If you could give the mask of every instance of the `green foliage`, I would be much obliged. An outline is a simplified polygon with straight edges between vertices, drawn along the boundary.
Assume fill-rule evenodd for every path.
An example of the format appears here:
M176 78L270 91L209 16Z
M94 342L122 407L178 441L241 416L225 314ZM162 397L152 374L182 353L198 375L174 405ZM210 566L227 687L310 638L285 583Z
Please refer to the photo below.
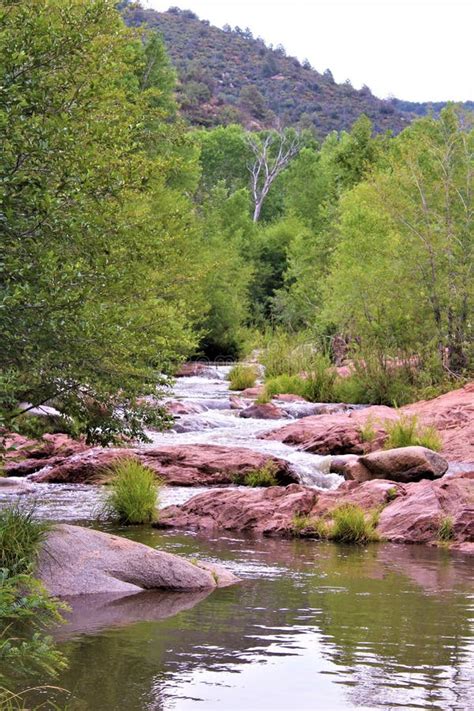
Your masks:
M292 533L298 537L309 537L322 540L326 540L330 538L331 530L330 524L322 518L308 516L296 514L292 520Z
M440 451L442 448L442 441L439 434L434 426L421 426L417 416L401 415L398 420L394 421L387 420L384 424L388 436L384 444L384 448L388 449L412 446L422 446L435 451Z
M282 375L299 375L310 370L314 355L313 347L308 334L304 332L296 333L290 333L281 328L278 328L265 334L263 348L260 357L260 361L265 368L265 374L266 378L271 378Z
M229 378L229 386L231 390L244 390L247 388L254 387L257 379L258 374L255 366L238 363L230 370L228 378Z
M20 434L32 439L39 439L45 434L63 433L68 434L73 437L78 437L80 430L80 425L70 417L56 416L37 416L21 415L13 421L13 429Z
M454 522L452 516L447 516L442 518L439 524L438 533L438 540L442 542L447 542L451 541L454 537Z
M336 542L362 544L379 540L378 535L375 530L376 522L373 517L368 521L366 515L361 508L353 504L343 504L331 512L333 522L330 535L330 538Z
M82 401L87 398L109 403L111 412L133 409L138 397L155 391L160 372L166 373L197 344L191 327L203 315L202 275L197 258L200 236L195 226L191 206L184 192L196 177L193 152L180 124L174 123L169 66L158 40L128 31L109 0L34 0L29 3L10 3L2 11L0 125L2 137L0 212L3 216L0 310L2 381L8 381L7 395L0 395L0 406L7 424L16 417L15 404L24 401L38 403L53 399L64 413L88 415ZM123 418L115 416L113 428L118 429Z
M12 708L20 707L21 699L11 690L25 677L37 675L53 677L66 666L63 656L55 647L52 639L44 635L44 629L61 621L60 611L64 608L50 597L33 575L39 550L51 525L34 519L34 510L15 507L0 511L0 626L2 630L0 637L0 703Z
M34 508L23 508L18 506L13 508L7 508L0 511L0 569L6 570L13 574L22 574L32 571L38 553L47 533L52 528L48 522L34 520Z
M112 466L110 472L113 477L111 484L111 489L105 504L105 515L125 525L130 525L150 523L155 520L157 515L158 495L160 483L153 471L131 458L124 458Z
M302 397L306 397L307 382L301 377L294 375L287 375L283 374L269 379L265 382L265 395L270 398L283 394L294 394Z
M278 486L278 481L277 476L278 466L272 461L270 460L261 467L246 473L243 480L243 485L251 487L263 487Z

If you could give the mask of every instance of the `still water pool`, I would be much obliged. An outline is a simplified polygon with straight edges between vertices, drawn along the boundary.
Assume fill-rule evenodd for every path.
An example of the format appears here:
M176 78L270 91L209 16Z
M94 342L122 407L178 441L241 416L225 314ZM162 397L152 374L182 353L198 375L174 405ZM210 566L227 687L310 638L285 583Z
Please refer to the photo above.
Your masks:
M57 682L69 692L67 709L75 711L214 711L372 709L408 709L459 710L474 709L474 596L472 559L420 546L373 545L365 548L345 547L308 541L287 541L223 536L211 538L141 529L125 529L120 534L180 555L222 562L242 578L241 584L206 594L147 593L119 599L86 596L74 604L68 623L55 632L58 641L69 662L69 669ZM64 706L65 695L49 691L38 695L33 701L58 702Z

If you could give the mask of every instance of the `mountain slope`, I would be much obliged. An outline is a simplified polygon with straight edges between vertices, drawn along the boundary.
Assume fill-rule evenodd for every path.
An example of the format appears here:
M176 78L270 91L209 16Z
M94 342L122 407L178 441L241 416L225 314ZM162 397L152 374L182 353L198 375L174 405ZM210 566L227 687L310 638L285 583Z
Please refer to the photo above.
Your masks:
M230 28L220 29L200 19L191 11L172 8L162 13L123 1L121 5L127 24L134 26L144 24L161 32L171 59L179 75L179 95L182 111L192 124L208 126L233 122L242 124L248 128L263 128L272 126L279 121L286 125L314 126L319 136L323 137L333 130L349 129L362 112L369 116L378 132L390 130L397 134L418 115L426 112L426 105L390 100L382 100L374 96L367 86L358 91L348 83L336 84L329 70L322 74L313 69L307 62L301 64L297 58L286 56L283 47L269 48L261 38L254 38L250 31Z

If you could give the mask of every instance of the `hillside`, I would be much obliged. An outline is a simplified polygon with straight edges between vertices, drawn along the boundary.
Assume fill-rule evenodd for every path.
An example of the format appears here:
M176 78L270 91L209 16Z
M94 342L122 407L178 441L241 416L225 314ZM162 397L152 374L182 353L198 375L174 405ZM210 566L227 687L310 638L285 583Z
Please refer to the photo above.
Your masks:
M372 120L377 131L393 130L398 133L413 119L414 115L374 96L367 86L358 91L348 83L336 84L329 70L322 74L313 69L308 63L286 55L283 47L271 48L260 38L254 38L249 30L219 29L202 20L190 11L172 8L163 13L122 2L124 16L128 25L136 26L144 24L160 31L164 38L168 52L180 78L179 91L183 114L194 124L209 126L237 121L250 129L272 126L278 118L285 124L313 125L321 137L332 131L349 128L361 113L367 114Z

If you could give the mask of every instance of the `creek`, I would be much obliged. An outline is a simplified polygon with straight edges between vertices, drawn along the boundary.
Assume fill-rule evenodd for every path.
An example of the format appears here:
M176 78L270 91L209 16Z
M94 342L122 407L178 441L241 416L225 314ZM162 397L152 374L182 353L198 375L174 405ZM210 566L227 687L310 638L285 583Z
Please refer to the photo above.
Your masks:
M53 633L68 662L68 669L54 684L68 691L68 711L214 711L370 709L422 709L463 711L474 708L474 588L472 559L429 547L382 544L354 547L304 540L271 540L225 533L206 537L192 532L166 532L142 527L105 529L169 552L224 564L242 579L242 583L210 593L181 593L149 592L127 597L87 596L72 600L66 623ZM230 406L225 365L204 376L178 379L172 398L196 405L200 412L180 417L173 432L151 433L152 445L202 443L249 447L286 459L304 483L323 488L336 487L340 479L329 472L329 458L301 452L278 442L259 440L257 435L288 423L288 419L272 421L242 419ZM92 525L104 493L101 487L35 484L34 493L21 498L35 500L38 515L56 521L78 521ZM161 505L183 502L203 489L164 487ZM31 703L64 704L64 693L51 690L32 693ZM312 405L284 405L290 417L311 414ZM0 504L9 500L5 493Z

